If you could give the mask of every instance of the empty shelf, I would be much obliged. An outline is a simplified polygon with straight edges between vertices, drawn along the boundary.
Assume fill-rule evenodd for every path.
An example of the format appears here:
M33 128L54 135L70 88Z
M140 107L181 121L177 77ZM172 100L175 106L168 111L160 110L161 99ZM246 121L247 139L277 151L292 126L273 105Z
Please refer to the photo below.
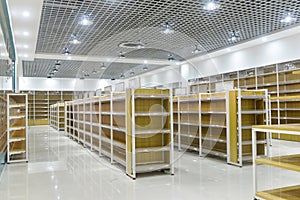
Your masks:
M256 193L256 197L262 198L268 200L293 200L300 199L300 185L296 186L293 186L281 188L270 190L258 192Z
M170 114L167 112L146 112L144 113L135 113L135 116L138 116L136 117L141 116L167 116Z
M300 172L300 154L295 154L297 155L280 156L276 157L266 158L256 159L256 162L260 164L270 165L272 166L281 168L291 170Z
M163 146L161 147L154 147L140 148L136 148L136 152L139 153L154 152L169 151L170 151L170 147L168 146Z
M170 165L168 164L163 163L161 164L154 164L138 165L136 167L136 171L137 173L141 173L155 171L166 169L169 169L170 167Z
M168 129L153 129L151 130L148 129L144 130L136 130L135 134L152 134L156 133L154 134L161 133L170 133L170 130Z

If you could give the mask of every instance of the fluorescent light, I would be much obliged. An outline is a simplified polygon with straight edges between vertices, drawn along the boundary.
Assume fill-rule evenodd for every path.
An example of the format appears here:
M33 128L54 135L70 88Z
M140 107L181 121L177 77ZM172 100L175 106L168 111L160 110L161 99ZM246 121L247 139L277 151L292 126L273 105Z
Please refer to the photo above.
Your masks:
M292 13L288 13L283 17L285 18L281 19L281 23L291 23L296 21L298 19L291 14Z
M203 9L205 10L212 11L217 9L220 8L220 4L217 2L213 0L210 0L204 5Z
M22 13L23 17L29 17L30 16L30 12L26 11L25 11Z
M28 36L29 34L29 32L25 31L23 33L24 36Z
M147 64L149 62L146 60L144 60L144 64Z
M77 45L75 44L80 44L81 43L80 39L79 41L76 35L72 35L71 38L70 43L74 44Z
M84 26L88 26L93 24L93 21L88 18L90 17L86 15L85 14L79 22L78 21L79 24Z
M268 41L269 40L265 37L263 37L260 39L264 42Z
M167 23L164 25L163 24L163 28L162 32L165 34L170 34L174 33L174 31L172 27Z
M103 70L105 70L107 68L104 63L102 63L101 68Z

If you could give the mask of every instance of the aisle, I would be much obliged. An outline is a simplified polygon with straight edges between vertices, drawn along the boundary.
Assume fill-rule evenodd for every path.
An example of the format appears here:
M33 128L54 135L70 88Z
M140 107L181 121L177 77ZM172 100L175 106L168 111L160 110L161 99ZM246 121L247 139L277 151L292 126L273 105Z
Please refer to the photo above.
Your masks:
M0 181L0 200L12 199L41 200L92 200L96 199L107 200L138 200L183 199L230 200L252 199L252 170L251 166L240 168L227 165L223 160L208 158L199 158L196 154L190 153L186 153L175 163L176 171L175 176L160 173L148 174L138 177L136 181L131 180L118 166L110 165L106 158L100 158L60 133L47 126L30 127L29 152L29 163L15 164L9 164L5 169ZM269 180L272 175L276 174L277 181L264 180L264 184L271 185L279 184L282 177L289 183L297 183L298 179L296 175L276 170L270 171L270 168L262 167L259 173ZM289 151L296 150L299 144L291 143L287 143L281 151Z

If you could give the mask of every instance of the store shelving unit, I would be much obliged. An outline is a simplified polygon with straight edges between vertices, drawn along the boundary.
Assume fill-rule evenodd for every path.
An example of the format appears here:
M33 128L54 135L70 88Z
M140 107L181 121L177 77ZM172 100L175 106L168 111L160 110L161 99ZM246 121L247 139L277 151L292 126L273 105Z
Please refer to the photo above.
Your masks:
M272 124L287 124L300 123L300 95L295 95L297 96L286 96L274 97L270 98L271 104L271 112ZM296 141L300 142L300 136L296 135L293 135L285 134L281 136L280 134L273 134L273 138L285 140Z
M0 131L0 158L6 150L7 148L7 102L5 98L0 96Z
M198 95L193 95L177 96L173 98L173 103L174 111L173 113L174 123L175 143L179 150L185 149L198 151L200 156L212 155L225 158L227 159L227 163L239 166L243 166L243 161L247 161L251 160L251 126L269 124L268 101L268 95L266 90L244 90L238 89L224 92L208 93L201 93ZM265 146L266 142L265 138L260 138L257 145L261 156L265 155Z
M293 171L300 172L300 154L292 155L286 155L274 157L261 158L257 158L257 146L253 144L252 148L253 154L253 190L255 199L262 199L271 200L278 199L282 200L295 199L300 199L300 185L273 189L264 191L258 191L257 184L257 165L260 164L267 165ZM258 126L253 126L252 131L252 139L254 144L259 136L265 133L267 138L270 132L279 134L284 135L284 134L293 135L300 135L300 124L287 124L285 125L280 125Z
M65 118L65 133L67 133L67 136L70 137L71 137L72 134L73 136L73 118L74 120L72 106L72 101L67 101L64 103L64 107L65 111L64 110Z
M230 120L230 158L228 163L240 166L242 167L243 161L247 161L252 160L252 151L251 147L252 143L251 129L253 125L269 125L269 118L268 107L269 107L267 90L242 90L237 90L229 91L229 112L228 112ZM257 141L257 151L259 156L265 156L265 151L266 139L262 134Z
M7 161L8 163L29 161L28 160L28 105L27 94L7 94L7 126L8 130L7 137Z
M200 100L199 95L184 95L180 96L173 97L173 111L174 109L173 115L174 123L173 121L174 129L174 141L175 145L177 145L179 150L188 150L199 151L200 147L199 141L200 117Z
M22 91L22 93L27 93L28 95L28 121L29 125L45 125L50 124L50 106L59 102L68 101L72 100L74 92L72 91Z
M66 119L68 135L73 139L77 140L78 142L94 151L98 151L100 156L105 156L109 158L112 164L117 163L125 167L127 175L135 179L137 175L135 174L160 170L169 170L172 175L174 172L173 161L173 129L171 122L173 117L172 102L171 94L170 90L154 89L129 89L125 92L121 93L113 93L96 97L88 98L67 102L67 119Z
M228 121L230 118L226 115L228 111L227 104L227 92L219 92L217 93L201 93L200 96L200 139L201 143L200 148L200 154L201 156L209 154L226 158L229 154L227 148L229 145L227 128L228 130Z
M64 103L55 103L57 104L50 105L50 126L60 131L64 131L65 127L65 112Z

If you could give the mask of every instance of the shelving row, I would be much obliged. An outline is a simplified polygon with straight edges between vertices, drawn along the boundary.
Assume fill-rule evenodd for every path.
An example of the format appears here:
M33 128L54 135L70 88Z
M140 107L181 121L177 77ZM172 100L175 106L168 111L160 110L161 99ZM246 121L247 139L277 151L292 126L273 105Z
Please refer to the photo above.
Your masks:
M27 93L28 95L28 109L29 125L46 125L50 123L50 106L59 102L64 101L69 101L73 99L73 96L74 92L72 91L22 91L22 93Z
M28 161L28 119L27 94L19 94L16 93L12 94L7 94L7 163L17 162L21 162Z
M57 103L50 106L50 126L57 130L62 131L64 131L65 127L65 107L64 103Z
M99 153L110 158L111 163L116 162L125 167L127 175L135 179L137 175L135 174L160 170L170 170L170 174L174 174L173 157L173 127L170 125L172 120L172 95L170 90L156 89L127 89L125 93L113 93L96 97L77 100L65 103L66 130L70 138Z
M280 63L268 66L263 66L249 69L221 74L189 80L190 90L191 93L198 93L205 92L212 93L220 90L220 88L226 87L245 89L251 90L256 89L267 89L271 97L282 96L291 96L300 95L300 73L296 73L300 71L300 61L291 61L293 62Z
M266 90L239 90L241 89L224 92L212 93L203 93L196 95L178 96L174 97L173 105L174 109L174 126L175 142L179 150L191 150L198 151L200 156L211 155L227 158L227 163L239 166L243 166L243 161L248 161L252 159L251 148L251 125L257 125L268 124L269 120L268 109L268 96ZM265 155L265 146L266 142L265 138L260 138L257 144L260 156Z

